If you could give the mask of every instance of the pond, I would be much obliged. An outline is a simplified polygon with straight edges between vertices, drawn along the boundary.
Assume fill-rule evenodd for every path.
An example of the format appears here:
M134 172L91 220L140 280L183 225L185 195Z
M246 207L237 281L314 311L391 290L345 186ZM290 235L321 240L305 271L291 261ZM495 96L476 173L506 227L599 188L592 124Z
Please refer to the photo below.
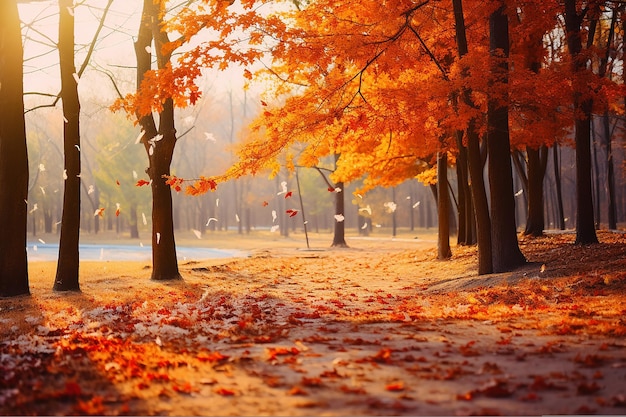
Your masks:
M151 261L151 246L112 244L81 244L79 248L80 261ZM177 246L177 255L178 261L184 261L223 258L246 257L247 253L239 250L196 247L181 247ZM29 262L38 261L56 261L58 257L59 245L57 244L29 243L27 247L28 258Z

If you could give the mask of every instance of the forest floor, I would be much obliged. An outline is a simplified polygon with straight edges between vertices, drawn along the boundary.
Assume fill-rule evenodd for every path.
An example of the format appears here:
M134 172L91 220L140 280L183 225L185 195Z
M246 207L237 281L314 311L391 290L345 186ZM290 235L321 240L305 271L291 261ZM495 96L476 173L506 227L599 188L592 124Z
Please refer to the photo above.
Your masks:
M151 282L149 262L82 262L80 294L51 292L55 262L30 263L31 296L0 300L0 414L97 415L468 415L626 414L626 234L599 232L599 245L575 246L573 233L557 233L538 238L520 238L520 246L529 263L515 272L477 276L476 247L454 247L451 261L436 261L436 242L428 239L348 239L349 249L328 249L329 238L313 240L314 249L302 250L302 239L224 240L224 244L248 250L250 257L179 262L183 280L176 282Z

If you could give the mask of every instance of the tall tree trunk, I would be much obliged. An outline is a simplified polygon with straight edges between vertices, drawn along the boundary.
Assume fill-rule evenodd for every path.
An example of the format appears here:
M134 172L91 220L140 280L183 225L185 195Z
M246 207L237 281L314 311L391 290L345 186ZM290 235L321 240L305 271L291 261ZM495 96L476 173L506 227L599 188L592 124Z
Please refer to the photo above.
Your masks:
M450 224L449 219L450 201L448 188L447 169L448 165L447 160L447 152L438 152L437 157L437 185L438 229L438 259L443 260L448 259L452 256L449 239L450 235Z
M61 224L61 232L59 244L59 254L56 275L53 287L54 291L79 291L79 245L80 223L80 189L81 185L80 136L79 122L80 106L76 70L74 60L74 27L73 0L59 0L59 38L58 45L60 60L61 82L61 96L64 119L63 131L64 149L64 180L63 208Z
M519 248L517 238L515 218L515 206L512 175L508 116L509 107L497 100L490 99L488 105L488 148L489 178L491 201L491 223L493 272L502 272L509 271L523 265L526 261ZM504 12L504 4L498 10L494 11L490 17L490 48L492 57L500 60L493 68L494 75L500 78L501 83L508 83L508 62L504 59L508 57L509 51L508 18Z
M149 164L147 172L151 180L151 187L153 199L152 208L152 253L153 267L151 279L156 280L172 280L181 278L178 268L174 235L173 208L171 190L164 177L170 174L170 169L176 138L176 131L174 125L174 105L172 99L167 99L163 104L163 109L159 115L159 125L158 130L153 115L140 115L139 122L143 130L142 142L148 154ZM138 89L146 73L151 67L151 43L154 38L158 67L163 68L169 60L169 55L162 55L162 48L166 41L167 36L162 30L158 6L151 0L144 0L144 4L138 37L134 47L137 59L137 83Z
M16 296L29 293L28 268L26 247L27 225L27 205L29 174L24 115L23 88L23 52L20 23L16 0L2 0L0 4L0 106L3 114L0 120L0 228L2 235L0 242L0 297Z
M483 167L480 148L480 140L476 129L476 125L474 121L470 121L466 134L467 136L468 162L471 186L472 199L474 206L474 211L476 218L476 231L478 247L478 274L490 274L493 270L491 240L491 221L489 215L489 209L483 176ZM462 4L462 0L453 0L453 6L455 18L455 26L457 41L458 53L461 58L468 53L468 48ZM465 90L462 95L463 99L468 105L472 105L471 98L471 91Z
M584 91L588 88L585 83L580 81L574 83L574 93L573 100L575 119L576 172L576 244L592 244L598 242L594 222L594 211L592 197L590 134L591 124L592 99ZM587 71L587 62L586 53L583 53L581 26L584 15L579 15L576 9L576 0L565 0L565 18L567 43L572 60L572 71L575 77Z

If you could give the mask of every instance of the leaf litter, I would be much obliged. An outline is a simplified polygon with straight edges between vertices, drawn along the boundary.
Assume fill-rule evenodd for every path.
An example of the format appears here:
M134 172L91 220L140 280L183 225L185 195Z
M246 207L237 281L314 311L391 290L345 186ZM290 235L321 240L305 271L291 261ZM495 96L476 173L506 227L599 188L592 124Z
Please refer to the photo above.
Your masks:
M50 263L31 264L32 297L0 300L0 410L2 414L185 415L339 415L602 414L625 414L626 353L624 295L626 288L626 243L622 235L603 233L600 245L589 247L572 246L568 233L519 241L530 263L516 272L475 276L475 248L457 247L451 262L436 261L433 247L367 245L363 248L327 250L314 259L291 249L271 249L246 259L199 262L181 265L184 281L166 284L148 281L142 263L91 263L83 265L82 294L56 294L47 289L55 267Z

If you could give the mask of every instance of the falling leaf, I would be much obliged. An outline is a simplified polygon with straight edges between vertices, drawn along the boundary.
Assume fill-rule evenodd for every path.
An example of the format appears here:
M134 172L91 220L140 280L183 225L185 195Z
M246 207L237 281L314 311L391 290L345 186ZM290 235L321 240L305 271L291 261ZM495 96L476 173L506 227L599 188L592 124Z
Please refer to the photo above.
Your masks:
M116 185L119 186L121 185L119 180L116 180Z
M279 195L286 194L288 191L287 186L287 182L282 180L281 185L282 190L276 194Z
M94 217L98 216L103 217L103 215L105 208L97 208L94 213Z
M337 193L341 193L342 191L343 190L339 187L337 187L333 190Z
M276 222L277 218L277 214L276 210L272 210L272 217L273 223Z
M134 170L132 171L133 179L136 180L138 179L138 175L136 171Z
M145 213L142 212L142 220L144 225L147 225L147 221Z
M262 206L265 207L269 205L270 204L266 201L263 201Z
M286 193L284 197L285 199L288 198L292 197L293 193L294 192L290 191Z
M45 241L42 239L38 239L39 242L43 244L45 244Z
M38 210L38 206L37 203L34 203L33 208L28 212L31 214L37 210Z
M235 214L235 219L238 224L240 222L240 218L238 214Z
M385 201L384 206L387 210L388 213L392 213L396 211L397 207L397 204L394 202L386 202Z
M421 203L421 201L416 202L415 204L413 204L412 208L417 208Z
M345 219L345 217L341 214L336 214L338 215L334 215L335 220L340 223L344 221Z
M120 213L120 207L121 207L120 203L116 203L116 211L115 213L116 217L119 217Z
M363 230L367 229L368 225L368 222L366 222L362 225L361 229Z
M40 164L39 165L39 170L40 172L44 172L46 169L44 164L42 163Z
M214 143L216 142L216 137L215 139L214 135L208 132L204 132L205 138L205 140L210 141Z
M285 211L289 216L290 217L294 217L298 214L298 210L293 209L289 209Z
M197 238L197 239L201 239L202 234L199 230L193 229L192 230L192 231Z
M160 242L161 235L158 231L156 234L156 241L157 245L161 243Z
M521 189L515 193L514 196L517 197L523 194L523 189Z
M144 179L141 179L137 181L136 186L141 187L141 186L150 185L151 183L151 181L148 181Z
M330 187L330 186L326 189L330 192L335 192L335 188L334 187Z
M90 185L88 188L88 193L89 195L93 193L94 193L95 189L93 185Z
M65 124L69 123L69 121L64 115L63 119Z
M216 201L216 207L219 207L219 200L221 199L217 198Z
M214 221L216 222L219 220L216 218L211 217L213 218L209 218L206 224L207 228L210 224L210 223Z

